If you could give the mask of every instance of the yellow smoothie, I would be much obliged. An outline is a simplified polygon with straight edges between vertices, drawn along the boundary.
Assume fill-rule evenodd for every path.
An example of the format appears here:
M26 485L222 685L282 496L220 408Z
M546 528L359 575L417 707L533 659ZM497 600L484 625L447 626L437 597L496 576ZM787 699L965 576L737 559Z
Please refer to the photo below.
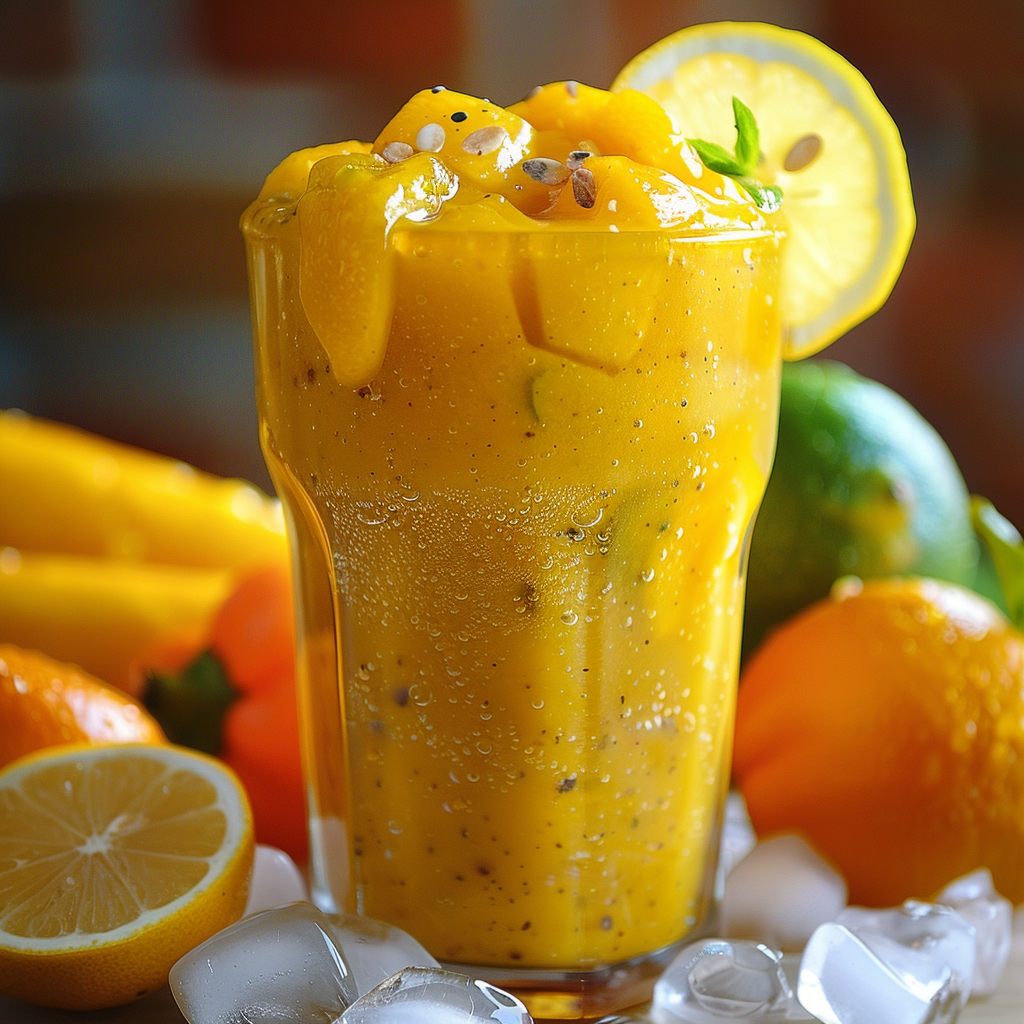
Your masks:
M390 922L410 932L440 959L466 964L578 971L628 960L677 943L704 921L713 897L716 841L728 772L747 541L773 453L782 341L777 297L782 227L731 181L701 167L654 101L560 82L510 110L443 90L416 95L373 144L350 143L297 153L274 172L243 221L250 252L262 445L287 515L300 594L300 696L313 828L313 882L319 899Z

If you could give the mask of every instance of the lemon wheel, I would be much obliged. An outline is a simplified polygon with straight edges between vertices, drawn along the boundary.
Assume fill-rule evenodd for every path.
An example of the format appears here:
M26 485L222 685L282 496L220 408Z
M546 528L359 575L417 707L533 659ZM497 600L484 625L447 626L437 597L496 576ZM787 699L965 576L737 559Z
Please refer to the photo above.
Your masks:
M188 951L242 915L254 853L252 818L242 786L226 765L193 751L169 746L113 745L49 749L16 761L0 772L0 993L51 1007L80 1010L103 1008L130 1002L165 984L172 964Z
M670 113L684 138L699 138L731 149L736 136L732 100L735 95L755 113L760 131L761 161L755 174L762 182L781 186L788 236L780 295L787 327L785 356L791 360L815 353L876 311L889 295L906 258L916 223L905 153L896 126L859 70L812 36L766 24L725 22L688 27L660 41L631 60L613 81L612 90L638 89L658 101Z

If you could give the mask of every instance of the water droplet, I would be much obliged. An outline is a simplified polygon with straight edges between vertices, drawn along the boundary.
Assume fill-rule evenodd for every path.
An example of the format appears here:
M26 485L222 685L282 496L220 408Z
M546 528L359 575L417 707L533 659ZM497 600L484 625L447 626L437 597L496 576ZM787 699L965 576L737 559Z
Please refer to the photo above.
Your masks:
M541 710L544 706L544 700L536 700L531 703L531 706L536 710Z
M429 688L423 683L415 682L409 688L409 698L418 706L427 706L431 701L431 694Z
M402 834L403 830L402 826L396 821L388 821L388 829L391 834L398 835Z
M640 572L641 579L645 582L651 582L655 576L655 570L652 568L646 568Z
M570 518L574 525L583 528L590 528L597 525L601 520L603 516L604 508L600 506L595 509L588 511L584 509L578 509L573 512Z
M576 612L570 609L563 612L560 617L562 622L568 625L575 625L578 621L578 616Z

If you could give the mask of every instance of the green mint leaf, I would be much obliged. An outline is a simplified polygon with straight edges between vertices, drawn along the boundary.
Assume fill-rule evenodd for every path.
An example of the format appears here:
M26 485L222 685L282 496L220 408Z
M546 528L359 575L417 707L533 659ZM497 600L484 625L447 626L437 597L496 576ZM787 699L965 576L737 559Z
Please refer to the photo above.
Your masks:
M976 533L989 552L997 574L1010 621L1019 629L1024 629L1024 540L1014 526L997 511L989 500L973 495L971 501L972 524Z
M687 141L696 151L701 160L710 170L729 176L741 175L745 172L730 153L717 143L712 143L697 139L688 139Z
M735 179L738 185L749 194L760 211L766 213L773 213L778 211L782 204L783 197L782 190L776 185L765 185L751 178L743 176L736 176Z
M718 173L731 177L750 195L758 209L764 213L774 213L780 209L783 198L782 189L775 185L766 185L749 176L760 163L759 132L754 115L735 95L732 100L737 136L733 156L719 144L697 139L687 139L705 166Z
M759 131L753 113L734 95L732 102L737 132L737 138L735 146L735 158L741 169L739 173L743 175L749 175L754 171L760 161L760 154Z

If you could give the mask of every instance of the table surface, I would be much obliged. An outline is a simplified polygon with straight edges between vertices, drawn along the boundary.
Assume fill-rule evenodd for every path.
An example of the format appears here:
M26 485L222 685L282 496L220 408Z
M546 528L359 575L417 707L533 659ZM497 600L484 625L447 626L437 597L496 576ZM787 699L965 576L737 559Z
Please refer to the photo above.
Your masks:
M143 1000L111 1010L80 1012L50 1010L0 997L0 1024L184 1024L184 1019L166 988ZM1015 914L1013 950L1000 988L990 1000L970 1003L959 1019L960 1024L1022 1024L1024 1020L1024 907ZM644 1016L638 1014L637 1021L643 1020Z

